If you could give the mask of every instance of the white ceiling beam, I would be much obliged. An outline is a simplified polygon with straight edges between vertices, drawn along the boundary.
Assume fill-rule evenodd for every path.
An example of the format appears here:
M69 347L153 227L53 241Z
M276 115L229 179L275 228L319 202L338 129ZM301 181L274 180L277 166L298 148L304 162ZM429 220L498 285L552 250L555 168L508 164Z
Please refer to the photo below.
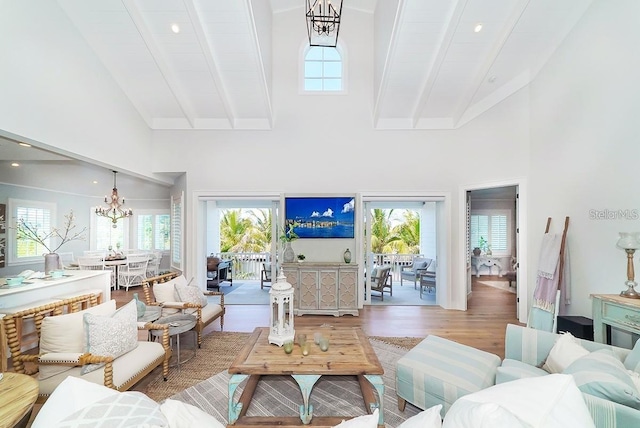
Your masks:
M442 65L447 54L459 23L461 17L467 4L468 0L458 0L446 25L446 30L438 46L438 51L432 64L428 71L420 92L420 96L416 104L413 109L412 118L413 129L416 127L420 119L420 114L429 98L434 84L440 72Z
M386 96L388 87L389 75L397 47L399 38L398 33L403 17L403 12L405 8L405 0L399 0L393 27L391 34L391 38L384 64L382 74L380 81L380 86L373 110L373 119L374 127L377 127L380 114L380 106Z
M491 50L484 60L482 65L476 74L472 85L470 86L472 89L463 94L463 98L453 114L453 122L456 127L465 113L469 108L477 92L485 81L489 71L495 62L514 29L531 0L518 0L515 4L513 10L505 24L502 33L496 38Z
M153 58L175 99L188 122L194 127L194 121L195 115L188 101L188 97L184 95L183 91L180 86L179 81L175 73L165 59L164 53L157 44L151 33L147 27L141 13L137 7L134 0L123 0L123 3Z
M255 59L258 65L261 84L261 88L263 92L263 96L264 106L267 112L267 117L270 127L272 127L273 114L272 109L265 70L264 63L262 59L260 44L259 43L257 29L255 23L255 18L253 13L253 9L251 5L251 0L244 0L245 8L247 15L249 18L249 26L252 40L254 44L255 54L256 52Z
M206 61L208 69L217 91L220 98L220 101L224 108L226 118L229 122L231 128L233 128L234 118L235 116L227 94L225 88L219 69L216 65L216 61L213 57L213 52L212 47L209 43L204 29L198 13L192 0L182 0L191 21L197 39Z

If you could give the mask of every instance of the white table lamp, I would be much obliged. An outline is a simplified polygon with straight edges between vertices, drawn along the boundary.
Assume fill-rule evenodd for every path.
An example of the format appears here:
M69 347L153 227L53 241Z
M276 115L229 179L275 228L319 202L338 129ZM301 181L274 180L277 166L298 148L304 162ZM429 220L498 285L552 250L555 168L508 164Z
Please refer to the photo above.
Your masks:
M633 259L635 251L640 247L640 242L638 238L639 233L635 232L619 232L620 237L617 243L617 247L625 250L627 257L627 280L624 285L627 285L628 289L620 293L621 296L629 298L640 299L640 294L633 288L638 284L634 280L635 275L634 270Z

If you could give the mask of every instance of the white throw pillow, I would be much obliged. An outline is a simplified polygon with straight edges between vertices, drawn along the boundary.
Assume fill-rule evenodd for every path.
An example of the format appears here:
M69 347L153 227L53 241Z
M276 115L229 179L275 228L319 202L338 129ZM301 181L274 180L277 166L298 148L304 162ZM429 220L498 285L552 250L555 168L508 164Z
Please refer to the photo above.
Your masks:
M167 399L160 406L161 411L167 420L170 428L223 428L226 426L221 423L212 416L206 413L200 409L194 406L177 400Z
M41 326L41 336L39 344L39 348L40 354L55 353L74 353L79 354L84 353L86 344L84 330L83 316L88 313L109 316L116 311L116 304L115 300L111 300L102 304L91 307L85 310L69 314L44 317ZM39 365L39 379L43 380L73 368L53 365Z
M521 426L535 428L565 428L569 427L594 428L594 424L581 392L578 388L572 376L561 374L552 374L547 376L521 379L499 384L462 397L453 404L445 418L442 428L485 428L512 428ZM485 425L478 424L477 420L486 421Z
M86 351L97 356L110 356L116 358L132 350L138 346L137 311L137 305L134 299L119 309L112 316L105 316L95 315L90 313L84 314L84 319L86 339ZM83 375L102 367L104 363L98 364L88 364L83 367L81 372Z
M339 424L334 427L337 428L377 428L378 424L379 414L379 410L376 408L372 414L368 415L359 416L348 420L344 420Z
M547 358L542 368L550 373L561 373L576 360L590 353L588 350L583 347L571 333L565 332L558 337Z
M192 285L182 285L176 284L175 289L176 289L176 293L180 302L192 303L204 307L208 304L208 300L200 288L196 286ZM185 311L188 313L195 311L193 309Z
M181 275L173 279L163 283L154 284L152 288L155 300L160 303L165 302L179 302L175 287L178 285L187 285L188 283L186 279L183 275ZM162 315L165 316L177 313L181 310L178 309L170 308L163 308Z
M441 410L443 406L441 405L436 405L417 414L411 417L406 420L400 425L396 428L442 428L442 423Z
M57 424L68 416L83 408L101 400L105 398L114 396L120 393L115 390L96 383L90 382L74 376L67 376L55 389L38 412L31 426L33 428L49 428Z

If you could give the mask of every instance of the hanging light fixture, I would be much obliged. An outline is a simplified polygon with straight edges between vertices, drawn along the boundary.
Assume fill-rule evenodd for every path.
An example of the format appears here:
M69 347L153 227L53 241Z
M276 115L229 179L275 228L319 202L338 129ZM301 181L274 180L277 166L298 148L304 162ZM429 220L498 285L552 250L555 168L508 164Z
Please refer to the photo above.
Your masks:
M120 200L116 184L116 179L117 171L113 171L114 175L114 183L111 196L105 196L104 202L107 204L107 207L96 207L95 211L96 215L110 218L113 224L112 227L117 229L117 221L122 218L129 217L133 215L132 209L122 209L125 202L124 197L120 203Z
M336 47L338 36L341 18L342 0L335 0L337 8L333 4L332 0L307 0L306 16L308 33L310 46Z

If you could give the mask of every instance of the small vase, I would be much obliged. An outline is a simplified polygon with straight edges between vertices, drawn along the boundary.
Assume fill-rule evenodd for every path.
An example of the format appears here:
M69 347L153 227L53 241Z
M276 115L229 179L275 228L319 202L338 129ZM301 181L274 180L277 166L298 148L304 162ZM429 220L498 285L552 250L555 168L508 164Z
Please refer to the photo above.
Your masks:
M61 266L59 254L55 253L44 254L44 269L45 275L49 275L53 271L58 270L62 268Z
M295 257L295 253L293 250L290 242L285 242L285 247L283 253L283 262L288 263L290 263L294 262L296 255Z
M351 262L352 258L352 256L350 250L347 248L344 253L343 255L344 259L344 262L348 264Z
M145 315L146 310L146 306L143 302L139 300L138 296L138 292L133 294L134 299L136 302L137 311L137 315L138 319Z
M479 247L475 247L473 250L473 255L477 257L480 256L481 252L481 249Z

